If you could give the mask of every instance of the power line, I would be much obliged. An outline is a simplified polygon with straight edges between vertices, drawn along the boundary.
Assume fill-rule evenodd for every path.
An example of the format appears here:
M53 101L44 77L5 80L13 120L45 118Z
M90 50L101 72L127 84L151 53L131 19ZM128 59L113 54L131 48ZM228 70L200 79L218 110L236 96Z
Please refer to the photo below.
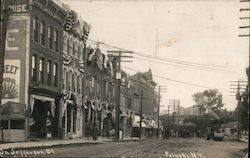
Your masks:
M166 80L175 82L187 85L192 86L200 87L205 88L212 88L204 85L195 84L187 82L177 80L165 77L156 75L154 75L154 77L159 78ZM140 71L132 68L122 66L124 67L123 68L127 69L137 72Z
M199 63L187 61L173 59L158 57L160 56L146 55L146 54L134 51L133 51L135 55L141 56L152 59L160 60L162 61L169 62L182 65L189 66L199 67L211 69L213 68L216 69L216 68L219 69L219 68L224 69L222 68L226 69L230 69L229 67L217 65L211 65ZM103 41L101 44L115 49L129 51L123 48L119 47L104 43ZM91 39L87 39L92 42L98 42L96 41Z

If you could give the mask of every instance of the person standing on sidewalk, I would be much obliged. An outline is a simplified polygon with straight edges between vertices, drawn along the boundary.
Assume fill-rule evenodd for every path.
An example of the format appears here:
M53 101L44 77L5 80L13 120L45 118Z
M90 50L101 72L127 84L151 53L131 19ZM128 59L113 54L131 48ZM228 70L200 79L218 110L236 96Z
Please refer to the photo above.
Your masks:
M91 129L91 124L89 123L87 123L86 130L86 136L89 141L89 137L90 137L92 132Z
M93 140L97 140L98 132L97 124L94 122L93 127Z

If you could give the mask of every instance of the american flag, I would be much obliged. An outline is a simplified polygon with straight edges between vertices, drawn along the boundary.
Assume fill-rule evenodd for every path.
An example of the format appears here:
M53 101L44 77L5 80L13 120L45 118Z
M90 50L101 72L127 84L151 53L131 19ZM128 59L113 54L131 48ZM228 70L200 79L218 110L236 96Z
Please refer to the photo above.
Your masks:
M79 24L79 20L75 17L74 18L73 13L74 12L70 11L67 19L65 25L65 30L68 31L69 31L78 24Z
M83 25L82 32L83 30L82 35L82 39L84 42L85 43L87 41L88 37L91 27L87 22L83 22Z

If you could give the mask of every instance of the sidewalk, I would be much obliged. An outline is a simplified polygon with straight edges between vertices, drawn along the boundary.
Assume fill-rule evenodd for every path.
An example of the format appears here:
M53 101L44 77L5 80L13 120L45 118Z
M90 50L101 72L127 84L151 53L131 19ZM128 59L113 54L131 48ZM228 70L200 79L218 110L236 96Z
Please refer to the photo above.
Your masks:
M99 138L95 141L91 138L88 140L87 138L69 139L48 140L35 141L23 142L10 143L0 144L0 150L16 149L29 148L46 147L57 146L64 145L83 144L88 143L93 144L110 142L114 142L114 140L112 139L105 138L101 137L97 137ZM140 141L140 139L136 138L123 138L125 139L121 139L117 142L134 141Z

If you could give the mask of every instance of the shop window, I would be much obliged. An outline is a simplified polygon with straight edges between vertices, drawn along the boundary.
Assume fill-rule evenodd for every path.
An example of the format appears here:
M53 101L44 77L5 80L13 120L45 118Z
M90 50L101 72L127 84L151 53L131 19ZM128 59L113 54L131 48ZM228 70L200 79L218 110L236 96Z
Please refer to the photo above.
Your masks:
M52 27L49 27L48 30L48 45L49 49L53 49L53 36Z
M33 18L33 41L38 42L39 34L39 21L38 17L34 17L36 18Z
M55 30L54 33L54 41L55 51L58 52L59 50L59 34L57 30Z
M57 83L58 73L58 66L56 62L53 66L53 84L56 88L57 87Z
M39 61L39 80L41 83L45 83L44 82L43 76L45 75L43 75L44 71L44 58L41 58Z
M1 120L1 124L3 128L4 129L8 129L8 120L3 120L2 122Z
M24 129L25 125L23 124L26 123L22 120L11 120L11 129Z
M41 45L45 46L45 23L43 20L40 24L40 39Z
M32 81L35 82L37 81L37 55L33 55L32 58L32 70L31 75L32 77Z
M50 85L51 85L51 80L52 76L51 71L51 66L52 64L51 63L53 62L49 61L47 63L47 84Z

